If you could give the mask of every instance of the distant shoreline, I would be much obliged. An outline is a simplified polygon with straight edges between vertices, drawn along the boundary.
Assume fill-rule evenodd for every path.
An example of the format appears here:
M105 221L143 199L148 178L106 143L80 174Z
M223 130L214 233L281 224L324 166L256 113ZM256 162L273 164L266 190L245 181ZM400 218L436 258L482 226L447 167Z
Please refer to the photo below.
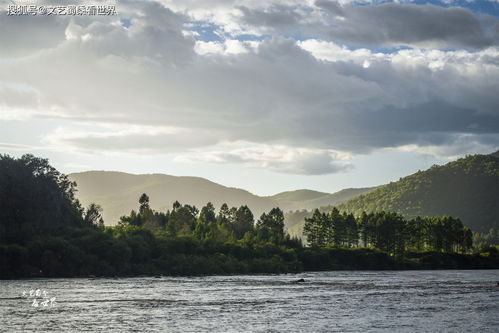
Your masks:
M224 254L184 256L186 260L175 265L160 269L161 263L152 264L140 271L134 266L135 272L116 271L112 272L98 271L99 267L95 266L90 274L72 274L61 272L42 272L36 275L37 268L33 267L22 274L18 270L15 274L10 268L2 264L1 280L57 278L125 278L145 277L150 278L161 277L242 275L283 274L299 274L311 272L338 271L384 271L437 270L488 270L499 269L499 256L495 254L466 254L429 252L415 253L407 253L402 256L390 256L382 251L370 249L346 249L304 248L298 254L298 260L291 262L268 258L260 258L248 260L238 260L230 255L224 263L213 258ZM191 264L202 261L212 264L203 267ZM63 271L70 272L74 268L65 266Z

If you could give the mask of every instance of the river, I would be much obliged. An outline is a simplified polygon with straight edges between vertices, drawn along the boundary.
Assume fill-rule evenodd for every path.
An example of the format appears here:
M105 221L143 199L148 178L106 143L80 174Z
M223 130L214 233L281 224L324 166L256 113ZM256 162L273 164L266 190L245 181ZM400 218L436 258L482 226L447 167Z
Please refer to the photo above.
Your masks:
M349 271L311 272L299 274L191 277L182 277L41 279L0 281L0 331L10 332L25 331L64 332L294 332L376 332L380 331L395 332L499 332L499 270L441 271ZM302 277L306 282L296 283Z

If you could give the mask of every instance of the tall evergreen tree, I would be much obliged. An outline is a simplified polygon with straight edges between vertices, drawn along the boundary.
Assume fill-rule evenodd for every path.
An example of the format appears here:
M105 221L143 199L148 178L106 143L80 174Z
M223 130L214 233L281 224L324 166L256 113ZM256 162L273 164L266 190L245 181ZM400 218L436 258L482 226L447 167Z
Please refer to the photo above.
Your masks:
M235 220L232 226L235 237L238 239L242 239L245 233L252 230L254 226L254 218L252 213L250 209L245 205L238 208L235 214Z
M260 239L278 244L282 242L284 238L284 215L282 211L278 208L273 208L268 214L264 213L261 216L256 225L257 233Z

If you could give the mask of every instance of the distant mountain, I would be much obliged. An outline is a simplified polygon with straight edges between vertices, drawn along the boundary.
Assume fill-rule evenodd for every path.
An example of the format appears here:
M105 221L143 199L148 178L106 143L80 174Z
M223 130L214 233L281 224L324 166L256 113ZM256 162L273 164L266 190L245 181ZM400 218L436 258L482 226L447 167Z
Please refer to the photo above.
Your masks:
M161 174L134 175L120 172L100 171L91 171L87 172L69 174L70 179L76 181L78 190L77 197L85 206L92 202L100 204L104 208L103 215L106 224L112 225L118 222L120 216L127 214L133 209L138 210L138 198L143 193L147 193L150 198L151 207L158 210L171 209L173 203L177 200L183 204L191 204L200 208L208 202L212 202L217 209L225 202L230 206L248 205L253 211L255 215L260 212L267 211L274 207L276 203L269 199L256 196L245 190L226 187L202 178L194 177L179 177Z
M300 190L283 192L267 198L269 198L279 203L282 207L286 207L285 211L292 210L297 210L308 209L306 210L332 205L337 205L353 198L361 194L366 193L375 189L375 187L371 187L369 188L352 188L346 189L333 193L327 193L308 190Z
M159 174L134 175L120 172L102 171L88 171L87 172L69 174L70 179L77 182L78 188L77 196L83 205L87 206L93 202L100 204L104 208L103 217L107 225L116 224L121 216L127 214L133 209L138 210L138 198L143 193L147 193L150 198L150 203L152 208L165 211L171 208L174 201L178 200L181 204L191 204L200 208L208 202L212 202L217 210L224 203L233 206L247 205L252 211L256 219L264 212L274 207L279 207L285 211L303 209L310 209L322 206L337 204L364 192L369 189L350 189L331 194L308 190L301 190L281 193L267 197L260 197L241 189L226 187L200 177L181 177Z
M434 166L425 171L421 171L386 185L380 187L371 192L362 195L339 206L340 210L345 210L359 214L363 211L396 211L408 217L419 216L451 215L460 218L464 225L468 226L475 231L487 231L491 228L497 229L499 225L499 151L489 155L474 155L465 157L441 166Z
M340 204L356 197L362 194L368 193L372 191L378 187L368 187L366 188L350 188L344 189L339 191L311 201L307 202L307 208L313 209L314 208L327 206L336 205Z
M316 199L328 195L328 193L304 189L283 192L269 197L275 200L283 202L302 202Z

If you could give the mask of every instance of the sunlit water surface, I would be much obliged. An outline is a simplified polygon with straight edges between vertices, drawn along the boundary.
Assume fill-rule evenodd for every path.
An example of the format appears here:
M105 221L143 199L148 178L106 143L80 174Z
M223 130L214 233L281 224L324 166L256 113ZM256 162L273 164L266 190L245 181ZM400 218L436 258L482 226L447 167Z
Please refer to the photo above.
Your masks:
M319 272L285 275L135 278L91 279L43 279L8 281L0 281L0 331L11 332L21 331L112 332L134 331L147 332L156 331L209 332L325 332L408 331L434 332L439 331L464 332L499 332L499 270L483 271L349 271ZM54 300L35 307L29 293L40 289L39 301ZM293 283L300 278L306 279L304 283Z

